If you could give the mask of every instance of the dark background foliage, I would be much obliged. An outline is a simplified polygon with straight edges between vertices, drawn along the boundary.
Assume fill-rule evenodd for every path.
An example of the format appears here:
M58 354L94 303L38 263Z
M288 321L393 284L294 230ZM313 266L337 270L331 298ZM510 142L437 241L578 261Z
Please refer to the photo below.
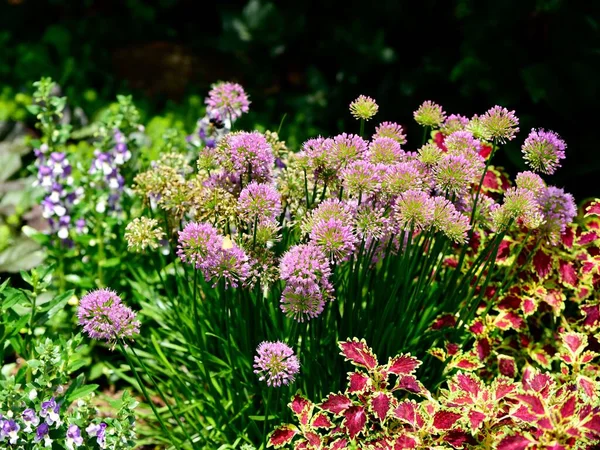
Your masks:
M47 0L0 0L0 85L24 92L43 74L57 79L70 100L91 114L119 92L131 91L148 115L201 100L213 80L239 80L252 96L252 121L276 128L287 112L282 135L297 144L310 135L356 129L347 111L347 104L360 93L374 96L380 105L379 120L394 120L407 125L414 147L421 143L410 113L425 99L441 103L447 111L469 115L499 104L515 110L522 121L520 139L508 145L502 159L512 172L523 167L518 148L531 127L544 127L557 131L568 142L568 160L551 182L572 191L578 199L600 194L597 135L600 63L600 2L580 0L478 0L366 1L272 2L253 0L202 2L191 0Z

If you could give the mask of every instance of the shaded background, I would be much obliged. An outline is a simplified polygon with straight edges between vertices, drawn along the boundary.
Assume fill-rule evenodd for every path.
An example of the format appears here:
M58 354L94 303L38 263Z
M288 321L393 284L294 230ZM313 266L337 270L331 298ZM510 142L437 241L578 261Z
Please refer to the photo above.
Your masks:
M512 173L522 167L519 147L531 127L544 127L557 131L568 143L566 163L549 182L565 187L579 199L600 195L600 160L597 142L600 59L600 2L555 0L479 0L365 1L275 2L252 0L209 2L186 0L91 0L69 1L0 0L0 86L5 96L31 91L31 83L43 75L56 79L71 102L91 115L119 93L131 92L147 116L177 110L191 127L211 82L221 79L243 83L253 100L248 125L256 123L276 128L287 113L281 135L296 146L315 133L332 134L357 128L346 110L349 102L361 93L375 97L380 105L379 120L395 120L407 126L410 137L421 136L411 118L413 110L426 98L441 103L448 113L480 114L496 103L515 110L521 121L520 139L508 145L500 159Z

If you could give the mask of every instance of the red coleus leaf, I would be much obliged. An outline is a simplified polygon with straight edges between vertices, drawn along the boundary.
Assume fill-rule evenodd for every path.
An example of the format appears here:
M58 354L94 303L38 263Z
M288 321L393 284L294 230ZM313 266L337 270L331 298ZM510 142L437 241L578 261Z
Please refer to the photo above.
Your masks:
M580 307L582 313L585 317L583 321L584 327L594 329L598 328L600 325L600 303L596 303L594 304L587 304Z
M546 294L542 298L544 302L551 306L556 316L558 316L564 308L564 304L565 296L561 289L549 289Z
M455 448L465 448L465 444L472 443L470 444L475 444L475 440L465 432L461 430L453 430L445 434L443 440L450 445Z
M469 328L469 329L473 334L478 335L482 334L485 330L485 326L482 320L478 319L473 322Z
M447 430L453 427L456 422L462 417L461 414L450 411L438 411L434 416L433 421L433 425L436 429L441 430Z
M498 357L498 369L501 374L510 378L516 378L516 363L513 357L505 355L500 354Z
M330 419L324 414L323 413L319 413L314 416L312 423L313 428L331 428L334 426Z
M524 436L519 434L514 435L505 437L499 442L498 446L498 450L525 450L529 448L535 442Z
M363 373L359 372L354 372L349 375L349 385L348 392L350 393L363 392L370 381L369 377Z
M595 398L597 397L596 390L596 383L588 378L580 375L577 380L577 383L581 389L585 392L587 396L591 398Z
M321 446L321 437L317 434L313 432L308 432L304 433L304 435L305 439L309 442L310 445L316 449L319 449Z
M304 440L297 442L294 446L294 450L307 450L309 445L307 441L305 440Z
M421 394L425 392L425 390L421 383L414 376L410 375L406 375L404 376L400 376L394 389L395 390L400 389L417 394Z
M393 450L410 449L418 448L417 447L417 443L415 439L414 438L407 435L403 435L401 436L396 438L394 442L394 445Z
M326 401L321 404L320 407L325 410L331 412L335 414L339 414L343 412L352 406L352 402L351 399L341 394L331 394L327 397Z
M579 236L577 240L577 244L581 246L587 245L593 242L599 238L598 234L593 231L589 231L591 232L583 233Z
M495 324L498 328L502 330L506 330L512 328L518 331L524 326L524 322L522 318L517 314L511 311L504 311L497 316L495 320Z
M562 419L567 419L573 416L576 408L577 400L575 395L571 395L566 399L560 407L560 415Z
M582 333L572 332L568 332L560 335L562 342L564 346L573 356L577 356L584 350L587 345L587 336Z
M269 446L273 446L277 448L287 444L291 442L298 432L295 426L288 425L284 425L275 429L270 435L268 439Z
M459 389L470 394L473 398L477 398L483 390L483 386L480 380L474 375L471 374L457 373L454 378L453 381Z
M538 305L538 304L537 300L531 297L525 296L521 304L521 309L525 317L527 317L533 314L537 311Z
M541 279L545 279L552 271L552 259L550 255L545 253L543 250L538 250L534 256L532 262L535 270L537 274Z
M481 144L481 145L478 152L480 156L482 156L486 160L491 153L492 151L492 146L484 144Z
M478 356L481 361L485 361L488 356L490 355L491 349L490 342L488 338L484 338L477 340L476 347L476 351Z
M507 259L511 252L510 252L512 241L507 239L503 239L500 244L498 248L498 251L496 256L496 260L497 262L501 262Z
M380 421L384 421L388 413L391 404L391 400L389 394L382 392L374 394L371 400L371 407L373 411L377 417Z
M568 226L565 231L561 236L561 240L563 244L566 248L571 249L573 245L574 239L574 232L572 227Z
M418 359L414 357L409 354L402 354L390 359L387 366L387 371L394 374L399 375L408 375L413 374L416 369L422 364Z
M516 389L516 385L512 381L505 378L498 378L494 384L494 396L495 400L499 400L505 397L511 393Z
M358 433L362 432L365 426L366 422L366 414L364 408L361 406L354 406L347 409L344 414L345 418L343 422L348 431L350 438L354 439Z
M564 284L571 286L575 286L577 283L577 274L575 269L571 263L564 261L559 261L559 267L560 281Z
M522 404L528 405L531 412L538 415L543 416L546 412L542 400L537 395L533 394L517 394L513 397L521 401Z
M466 355L461 353L453 358L448 365L449 368L456 368L469 371L472 371L479 368L483 366L483 364L475 355L471 354Z
M543 398L547 398L549 394L550 388L554 385L554 381L552 377L545 373L539 373L535 370L529 366L525 368L523 375L522 384L523 388L527 391L533 391L539 393Z
M449 327L453 327L456 323L456 317L453 315L449 314L445 314L440 316L436 318L430 328L433 330L436 330Z
M414 427L416 426L417 422L417 402L410 400L405 400L407 401L400 402L393 412L394 417L409 424Z
M471 427L471 431L473 432L477 430L481 425L486 418L487 417L485 413L478 411L474 410L470 410L468 414L469 422Z
M582 427L594 432L598 435L600 435L600 413L596 413L591 419L586 422L582 424Z
M312 408L313 405L311 401L301 395L297 394L292 397L292 400L288 406L296 415L300 415L304 411L307 409Z
M375 356L364 340L358 341L355 337L355 339L339 343L340 349L342 350L341 354L355 365L363 367L369 370L374 369L378 364L377 358Z
M511 416L521 420L528 423L533 423L537 422L540 418L539 416L531 412L530 408L526 405L521 405L513 412L512 412Z
M596 216L600 216L600 200L596 199L590 203L585 209L585 216L583 217Z
M331 443L331 450L342 450L347 448L348 442L347 440L342 438L343 439L338 439Z

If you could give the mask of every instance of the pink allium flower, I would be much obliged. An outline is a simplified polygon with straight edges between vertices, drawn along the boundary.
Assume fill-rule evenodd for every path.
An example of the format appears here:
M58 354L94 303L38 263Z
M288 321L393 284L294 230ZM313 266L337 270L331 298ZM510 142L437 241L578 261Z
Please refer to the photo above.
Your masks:
M328 220L320 220L314 223L310 236L311 241L317 245L328 255L331 261L338 262L346 261L355 250L356 237L353 232L351 225L347 222L332 218Z
M227 135L218 147L217 158L226 170L234 174L239 177L244 181L248 179L259 181L269 181L271 178L271 173L275 160L271 146L267 141L264 135L258 132L240 132Z
M450 134L457 131L464 130L469 123L469 119L466 117L461 115L451 114L446 119L441 127L441 131L446 135Z
M446 115L441 106L431 101L425 101L413 114L415 121L419 124L423 126L438 127L445 121Z
M402 150L399 142L393 138L389 137L375 137L369 146L368 156L369 162L376 164L380 163L385 164L392 164L401 162L406 153Z
M486 130L486 134L492 139L498 142L502 142L509 141L513 139L519 131L519 121L514 112L500 106L494 106L478 119L482 127Z
M331 219L336 219L347 224L351 223L353 216L353 211L347 203L343 202L336 198L323 201L306 219L301 226L303 234L308 234L312 231L314 224L320 221L327 221Z
M222 120L228 119L235 120L244 113L248 112L250 103L247 95L241 85L229 82L221 82L213 85L209 93L209 97L205 100L209 110L216 110L219 114L219 118Z
M295 375L299 372L300 364L292 349L287 345L279 341L275 342L262 342L257 349L257 354L254 359L254 372L259 375L259 381L266 381L268 386L277 387L293 383L295 379Z
M82 325L84 331L90 338L111 341L113 342L118 339L129 338L135 334L139 333L140 322L136 318L135 313L128 307L123 304L119 296L113 291L106 289L99 289L88 293L81 299L77 313L80 325Z
M384 122L377 126L375 134L371 137L374 142L377 138L390 138L395 140L401 145L406 144L407 140L402 126L396 123L392 122Z
M368 148L368 143L358 135L342 133L326 141L326 148L325 146L327 165L332 170L338 170L343 168L352 162L361 159L367 154Z
M527 227L533 229L539 227L543 220L541 212L534 193L530 189L516 188L510 188L505 192L503 204L492 212L492 217L496 228L501 229L507 226L510 220L522 222Z
M393 207L393 218L398 229L409 230L411 227L417 230L425 229L431 225L434 217L435 204L432 198L425 192L414 190L410 190L401 194L396 200Z
M533 170L546 174L553 174L560 165L560 160L565 158L566 143L555 132L551 131L538 130L532 129L529 135L526 139L522 147L524 158L528 164Z
M357 119L361 119L366 121L371 119L378 111L378 106L374 99L367 96L361 95L349 105L350 113Z
M458 154L463 154L469 152L477 152L480 146L480 142L476 140L471 132L467 131L455 131L445 138L444 144L449 153Z
M546 187L546 184L540 176L532 172L528 171L524 171L517 174L515 181L517 188L527 189L537 194Z
M214 288L220 280L223 280L225 289L230 287L235 288L246 281L250 274L251 267L248 262L249 259L245 252L233 243L228 244L224 241L223 247L216 252L210 259L208 265L203 269L203 273L207 281L213 281Z
M333 288L329 280L331 273L329 263L323 251L313 244L302 244L291 247L283 256L280 263L280 278L287 283L281 299L281 309L288 315L300 321L318 316L322 311L324 301L332 296Z
M577 213L576 205L573 196L562 189L553 186L549 186L541 190L537 198L537 204L539 205L544 221L540 228L543 232L547 234L552 243L557 243L561 234L565 232L567 226L571 224Z
M252 182L241 191L238 201L239 211L250 220L258 219L258 221L272 220L276 220L282 211L281 199L281 195L273 185L253 182Z
M435 229L441 232L454 242L462 244L466 242L468 232L470 228L470 218L458 211L454 205L447 199L441 196L433 197L434 209L432 223Z
M426 183L426 179L419 169L417 161L405 162L390 165L385 167L385 171L381 177L381 189L384 194L389 197L394 197L408 190L419 190L423 189Z
M197 223L193 222L187 224L183 230L179 232L178 245L177 254L183 262L193 264L196 268L204 270L212 265L214 257L223 246L223 238L214 226L208 223Z
M375 165L370 162L361 160L350 163L340 174L344 188L349 194L357 196L361 194L365 196L373 193L379 189L379 182L380 180Z
M478 181L478 177L481 177L480 167L474 167L473 162L468 160L464 155L446 154L442 158L438 164L433 169L433 177L437 188L442 192L459 195L467 191L470 185Z

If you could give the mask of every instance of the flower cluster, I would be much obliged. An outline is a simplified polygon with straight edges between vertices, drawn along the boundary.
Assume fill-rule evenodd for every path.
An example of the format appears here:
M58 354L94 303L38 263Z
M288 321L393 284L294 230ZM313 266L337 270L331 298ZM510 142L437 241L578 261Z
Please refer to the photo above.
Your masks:
M126 226L125 230L124 237L128 244L128 249L136 253L144 253L147 249L154 250L158 248L160 243L164 236L164 232L158 226L158 221L154 219L150 219L146 217L141 217L135 219Z
M257 354L254 359L254 372L259 375L259 381L266 381L268 386L279 387L282 385L287 385L294 382L296 374L299 372L300 364L292 349L287 345L278 341L276 342L262 342L257 349Z

